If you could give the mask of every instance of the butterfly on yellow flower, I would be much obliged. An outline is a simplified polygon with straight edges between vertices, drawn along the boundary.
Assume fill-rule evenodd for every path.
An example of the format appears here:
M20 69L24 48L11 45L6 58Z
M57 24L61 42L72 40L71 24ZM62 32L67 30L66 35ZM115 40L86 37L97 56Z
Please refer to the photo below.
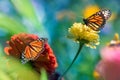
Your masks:
M83 19L84 23L89 27L94 30L97 31L101 30L104 26L106 22L106 19L107 21L109 17L110 19L111 14L110 10L106 9L102 9L104 10L101 10L97 12L89 17L85 19Z

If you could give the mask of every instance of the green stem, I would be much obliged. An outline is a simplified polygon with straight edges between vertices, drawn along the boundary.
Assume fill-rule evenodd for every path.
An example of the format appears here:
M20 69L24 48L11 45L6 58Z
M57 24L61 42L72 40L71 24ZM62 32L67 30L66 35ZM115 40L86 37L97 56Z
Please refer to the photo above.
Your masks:
M61 76L59 79L60 80L61 80L62 77L66 74L73 64L77 58L84 44L85 43L79 43L79 47L77 52L72 62L66 70Z

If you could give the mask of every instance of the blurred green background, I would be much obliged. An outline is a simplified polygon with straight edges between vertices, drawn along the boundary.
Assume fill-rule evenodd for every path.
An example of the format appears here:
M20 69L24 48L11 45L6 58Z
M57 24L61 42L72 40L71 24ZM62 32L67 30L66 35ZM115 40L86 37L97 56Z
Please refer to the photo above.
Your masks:
M68 28L71 27L74 22L81 22L83 23L82 19L86 13L84 13L85 9L89 9L89 6L97 6L101 9L106 8L111 10L112 14L112 18L109 20L107 22L104 29L100 32L100 45L95 49L91 49L87 47L83 48L81 53L78 57L76 61L73 65L71 69L69 71L65 76L65 80L94 80L93 76L93 72L95 68L95 66L98 62L100 59L99 52L100 54L100 49L104 46L113 38L115 32L116 33L120 33L120 26L119 28L120 22L120 6L119 8L120 1L118 0L0 0L0 50L0 55L4 54L3 49L6 45L6 41L9 40L12 35L24 32L29 33L36 34L41 37L47 37L48 41L52 48L56 56L58 63L58 67L55 71L61 74L65 71L72 61L76 53L78 48L78 44L67 38L66 37L68 33Z

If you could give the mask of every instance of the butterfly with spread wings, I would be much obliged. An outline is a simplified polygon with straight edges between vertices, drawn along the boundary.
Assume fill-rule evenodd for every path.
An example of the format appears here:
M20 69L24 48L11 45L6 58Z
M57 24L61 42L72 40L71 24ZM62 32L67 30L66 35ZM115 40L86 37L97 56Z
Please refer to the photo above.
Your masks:
M35 40L29 43L25 48L24 52L22 54L22 58L21 62L24 64L30 60L36 60L39 56L44 50L44 46L47 39L45 38L42 38Z
M83 19L84 23L89 27L94 30L97 31L101 30L104 26L106 22L106 19L107 21L109 17L110 19L111 14L110 10L106 9L102 9L104 10L101 10L97 12L89 17L85 19Z

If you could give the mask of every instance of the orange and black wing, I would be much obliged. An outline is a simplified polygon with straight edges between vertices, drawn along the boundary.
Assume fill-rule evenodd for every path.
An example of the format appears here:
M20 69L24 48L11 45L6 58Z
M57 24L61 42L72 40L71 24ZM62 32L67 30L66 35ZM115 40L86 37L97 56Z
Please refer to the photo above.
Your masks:
M104 10L99 11L86 19L83 19L84 22L87 26L96 31L98 31L103 28L105 24L107 19L111 16L111 14L110 10L108 10L104 9Z
M31 42L27 45L23 53L22 54L22 63L25 63L30 60L34 60L38 58L41 52L42 53L44 50L45 39L41 38L42 39L38 39Z
M95 14L93 15L88 18L83 20L87 26L91 28L96 31L98 31L102 28L103 28L106 21L104 18L104 16L99 14L100 15L97 14Z

